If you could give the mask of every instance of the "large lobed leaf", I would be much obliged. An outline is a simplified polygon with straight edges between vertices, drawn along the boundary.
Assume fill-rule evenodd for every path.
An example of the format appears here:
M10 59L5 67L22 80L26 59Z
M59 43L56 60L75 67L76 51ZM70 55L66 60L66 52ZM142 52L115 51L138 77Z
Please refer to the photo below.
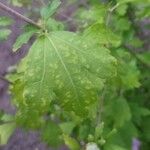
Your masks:
M83 38L73 33L69 32L61 31L63 32L57 31L59 32L53 32L39 37L33 45L30 50L28 55L22 62L18 70L20 77L16 81L13 88L13 92L15 96L17 104L20 110L18 114L23 118L28 117L32 117L32 114L35 118L39 119L38 115L44 113L50 109L49 107L52 100L56 100L54 102L61 106L61 108L67 111L74 111L78 115L82 116L87 115L91 105L98 100L98 92L103 88L103 84L106 78L109 78L115 75L116 71L116 59L110 55L109 50L94 44L94 42L88 40L86 41L86 37ZM92 42L90 45L85 42ZM30 122L33 122L32 118Z

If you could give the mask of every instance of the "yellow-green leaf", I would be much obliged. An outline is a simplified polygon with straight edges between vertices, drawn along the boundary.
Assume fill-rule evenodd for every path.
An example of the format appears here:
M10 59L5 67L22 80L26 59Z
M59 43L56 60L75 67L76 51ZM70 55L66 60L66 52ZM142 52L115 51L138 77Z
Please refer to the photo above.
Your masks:
M15 123L11 122L13 123L9 122L11 123L7 123L0 125L0 145L2 145L6 144L9 138L13 132L15 128ZM13 117L9 115L5 115L2 117L2 121L7 122L12 121Z
M88 113L92 104L98 100L98 93L103 87L105 79L112 77L116 74L116 59L110 55L110 53L108 49L102 47L98 47L92 40L90 47L81 37L74 33L62 31L52 32L43 36L39 37L30 49L29 53L19 66L18 73L18 80L14 84L14 89L17 87L20 87L21 91L14 90L15 99L17 100L15 102L18 107L18 115L22 121L24 117L26 122L32 118L32 113L36 114L36 117L32 119L34 119L39 117L45 114L49 109L51 101L55 101L63 110L71 112L74 111L76 115L83 116L87 116Z

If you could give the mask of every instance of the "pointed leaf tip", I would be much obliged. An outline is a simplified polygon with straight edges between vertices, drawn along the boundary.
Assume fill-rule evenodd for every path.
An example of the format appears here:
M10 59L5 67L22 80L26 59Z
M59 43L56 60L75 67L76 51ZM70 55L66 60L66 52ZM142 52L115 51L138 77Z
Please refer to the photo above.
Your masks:
M48 6L43 7L41 10L41 17L45 20L46 20L54 14L59 6L60 6L61 2L60 0L52 0L48 5Z

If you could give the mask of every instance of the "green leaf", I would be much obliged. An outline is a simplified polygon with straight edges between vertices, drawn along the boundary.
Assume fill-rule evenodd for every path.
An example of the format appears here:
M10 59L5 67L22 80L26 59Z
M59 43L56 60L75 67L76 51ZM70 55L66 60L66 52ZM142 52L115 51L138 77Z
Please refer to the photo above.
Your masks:
M26 44L33 35L37 30L32 30L28 32L26 32L24 33L19 36L13 46L13 50L14 52L18 50L18 49L22 47L23 44Z
M142 116L149 116L150 114L150 110L146 108L143 107L139 109L140 112Z
M150 140L150 135L148 131L150 131L150 116L146 116L148 117L145 117L141 123L141 127L144 139L144 141L145 141L149 142Z
M6 17L2 16L4 17L0 17L0 26L6 26L11 25L12 21L10 18Z
M42 8L41 11L41 17L45 20L46 20L54 14L59 6L60 6L61 2L60 0L52 0L48 5L48 6Z
M139 87L141 85L139 81L140 73L139 69L138 69L136 60L131 57L130 53L129 53L122 49L118 49L116 52L118 53L115 55L118 59L118 75L117 79L121 79L117 81L121 81L121 83L120 83L123 88L127 89L131 89Z
M48 31L62 31L64 29L64 25L60 22L55 20L56 19L49 18L46 23L46 29L48 29Z
M119 46L121 42L119 37L116 35L109 29L103 24L99 23L96 23L94 24L84 31L84 35L86 39L87 38L88 39L89 37L89 40L92 38L96 41L94 42L100 45L107 45L109 46L110 44L115 47L118 47Z
M120 32L129 31L131 26L131 24L127 17L121 17L115 16L113 18L115 23L115 27L114 27L116 31L117 29L118 33L120 30Z
M148 51L141 54L137 54L137 56L140 60L141 58L141 62L142 61L148 65L150 66L150 52Z
M12 32L8 29L0 29L0 42L2 40L6 40L10 34Z
M24 71L20 74L20 77L18 73L20 83L15 84L14 83L14 87L20 84L24 87L22 92L23 98L22 100L18 99L18 102L22 101L19 111L26 111L20 108L27 108L32 115L32 110L39 112L39 115L41 115L48 110L51 102L53 100L62 107L65 111L74 111L78 115L83 116L87 116L88 112L90 108L91 104L98 100L98 92L103 88L104 79L112 77L116 72L116 59L110 55L109 51L106 48L94 46L91 41L91 47L88 47L81 37L73 33L69 32L50 32L52 33L39 37L36 41L31 48L28 55L22 62L19 68L26 68L23 70L17 71L19 72ZM21 97L18 95L21 93L14 93L17 97ZM25 116L24 112L21 113L25 118Z
M99 124L98 124L95 129L95 137L97 141L102 135L104 127L104 122L103 122Z
M109 145L104 148L104 150L127 150L127 149L118 145L112 145L114 144L110 145Z
M0 145L5 145L7 142L9 138L13 132L15 128L15 123L6 123L1 125L0 126ZM13 117L9 115L5 115L2 117L2 120L3 122L7 122L12 121Z
M131 118L131 113L130 108L127 102L124 98L119 98L113 102L112 111L112 115L114 116L112 116L114 119L114 124L116 127L120 127L124 125L125 122L130 120Z
M66 123L62 123L59 125L64 134L70 135L71 134L73 130L76 125L74 122L64 122Z
M63 137L66 145L67 145L70 150L80 150L81 149L79 143L73 138L67 135L64 135Z
M93 136L88 134L90 134L90 126L89 123L86 122L86 124L83 124L79 126L79 134L78 137L80 140L86 140L87 138L89 138L89 139L93 139L91 138ZM90 136L88 137L88 136ZM90 137L90 138L89 138Z
M150 110L144 107L140 106L136 103L130 103L131 111L132 111L132 115L133 119L132 119L136 124L140 125L142 121L142 118L145 116L149 116L150 114Z
M91 6L90 9L85 9L81 10L80 8L79 17L82 21L84 24L84 26L88 26L96 22L105 23L105 17L107 14L108 8L107 6L103 4L98 2L98 4L93 6L91 4L92 8Z
M61 143L61 131L58 125L54 123L49 121L49 122L46 123L46 127L45 125L42 131L42 139L48 144L54 147L56 147L60 145Z
M119 2L121 4L129 3L133 3L136 2L134 3L140 2L142 1L140 0L117 0L117 2ZM144 0L141 2L147 3L149 3L150 1L150 0Z
M132 141L134 137L138 137L138 132L136 126L131 122L133 121L128 121L130 122L126 122L122 128L120 128L120 131L118 131L120 135L120 137L124 143L124 146L129 149L131 147Z
M118 6L116 10L117 12L120 16L124 16L126 14L128 6L127 4L123 4L119 6L119 8Z

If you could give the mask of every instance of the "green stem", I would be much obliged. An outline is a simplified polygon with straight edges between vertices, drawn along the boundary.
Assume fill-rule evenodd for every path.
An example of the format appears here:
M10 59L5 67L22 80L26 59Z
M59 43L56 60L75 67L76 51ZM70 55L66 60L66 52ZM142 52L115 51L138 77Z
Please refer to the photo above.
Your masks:
M112 14L119 5L120 7L120 3L117 3L117 4L113 6L113 7L108 9L108 14L106 20L106 26L108 26L111 18Z

